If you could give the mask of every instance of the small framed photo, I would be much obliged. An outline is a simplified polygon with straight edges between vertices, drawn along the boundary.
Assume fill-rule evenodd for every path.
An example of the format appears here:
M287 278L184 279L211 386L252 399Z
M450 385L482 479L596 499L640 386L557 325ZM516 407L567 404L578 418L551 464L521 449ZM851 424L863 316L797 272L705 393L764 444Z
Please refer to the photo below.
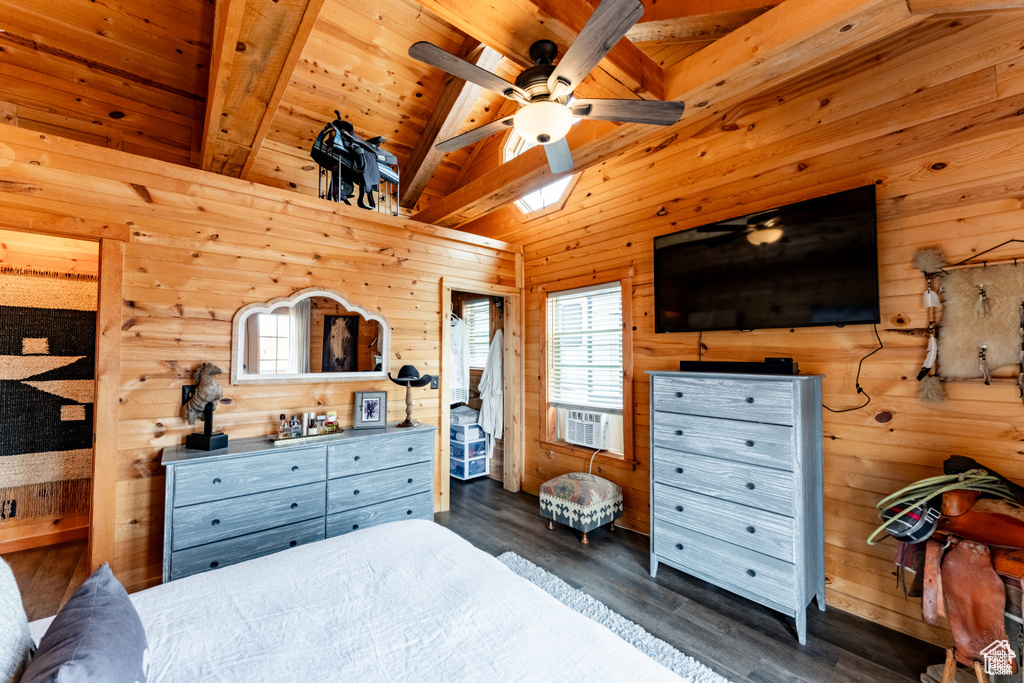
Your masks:
M387 421L387 392L381 391L377 392L355 392L355 415L353 425L353 429L385 428Z

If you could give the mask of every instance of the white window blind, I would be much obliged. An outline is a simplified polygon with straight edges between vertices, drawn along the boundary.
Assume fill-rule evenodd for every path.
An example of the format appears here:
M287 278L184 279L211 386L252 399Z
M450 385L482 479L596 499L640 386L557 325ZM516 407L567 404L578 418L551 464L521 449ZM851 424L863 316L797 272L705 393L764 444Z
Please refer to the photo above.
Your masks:
M290 320L288 315L266 314L259 314L258 318L260 347L260 355L259 364L260 374L281 374L289 372L289 360L290 354L289 341L289 332Z
M486 366L490 339L490 304L489 299L479 299L463 303L463 319L467 325L470 366L474 368L482 368Z
M621 289L619 283L553 293L548 296L549 401L555 408L586 409L621 415L623 406L622 377L622 320Z

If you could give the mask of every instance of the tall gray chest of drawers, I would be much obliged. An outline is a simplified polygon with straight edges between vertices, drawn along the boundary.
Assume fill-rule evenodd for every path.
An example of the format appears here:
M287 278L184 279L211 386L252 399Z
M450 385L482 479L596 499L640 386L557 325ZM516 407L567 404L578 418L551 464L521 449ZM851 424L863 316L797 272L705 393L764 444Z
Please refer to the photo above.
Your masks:
M661 562L795 618L799 642L806 643L806 607L815 595L820 609L824 611L824 561L821 387L822 376L794 376L675 372L651 372L651 577Z
M234 440L227 448L208 452L177 446L164 449L162 463L166 468L163 578L165 582L377 524L409 518L433 519L434 427L426 425L403 430L390 425L383 429L351 430L322 440L275 446L265 437Z

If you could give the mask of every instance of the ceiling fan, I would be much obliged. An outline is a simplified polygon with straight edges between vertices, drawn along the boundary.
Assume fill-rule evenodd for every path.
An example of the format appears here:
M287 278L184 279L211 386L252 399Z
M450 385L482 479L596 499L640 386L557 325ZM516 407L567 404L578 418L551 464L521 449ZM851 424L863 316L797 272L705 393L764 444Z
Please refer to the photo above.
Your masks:
M519 103L520 108L516 113L439 143L435 148L444 152L450 152L513 127L523 139L543 146L552 172L561 173L573 169L573 161L566 137L575 117L670 126L681 119L685 103L675 101L602 99L571 100L573 91L637 21L645 11L640 0L602 0L563 57L554 64L559 49L551 40L540 40L532 44L528 53L534 65L527 68L511 83L428 42L417 42L410 47L408 53L412 57Z
M748 241L755 245L760 245L774 243L783 237L786 218L777 210L771 210L750 216L699 227L695 232L702 233L724 233L734 237L745 236Z

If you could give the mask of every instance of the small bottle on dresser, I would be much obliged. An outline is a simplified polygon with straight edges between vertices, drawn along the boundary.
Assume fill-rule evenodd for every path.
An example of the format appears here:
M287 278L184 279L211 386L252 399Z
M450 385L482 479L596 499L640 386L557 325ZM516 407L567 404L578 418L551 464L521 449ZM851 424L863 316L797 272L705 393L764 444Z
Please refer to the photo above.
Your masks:
M280 422L277 434L279 439L284 439L292 437L292 431L291 426L286 417L285 414L280 414Z

